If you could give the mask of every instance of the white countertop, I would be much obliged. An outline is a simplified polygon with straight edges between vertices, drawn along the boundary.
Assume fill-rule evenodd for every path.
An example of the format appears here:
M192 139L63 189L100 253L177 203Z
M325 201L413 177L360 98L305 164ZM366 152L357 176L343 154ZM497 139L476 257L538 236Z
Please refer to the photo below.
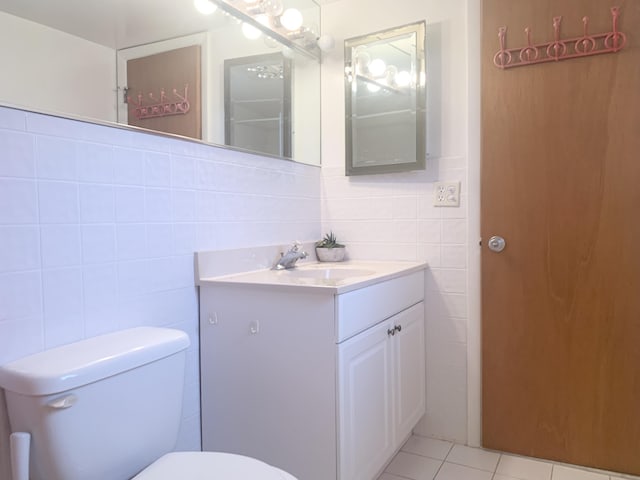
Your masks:
M299 261L294 269L282 270L275 270L265 269L219 276L199 277L199 285L223 284L228 285L247 285L269 287L286 288L290 290L303 290L309 292L311 289L320 293L328 293L337 294L344 293L425 269L427 265L423 262L365 261L328 262L324 263Z

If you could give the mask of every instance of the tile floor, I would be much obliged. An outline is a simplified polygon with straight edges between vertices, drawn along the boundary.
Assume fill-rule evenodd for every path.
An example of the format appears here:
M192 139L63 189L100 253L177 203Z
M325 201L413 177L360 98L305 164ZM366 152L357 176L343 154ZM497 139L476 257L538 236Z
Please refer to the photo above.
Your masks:
M627 480L631 479L640 480L640 477L635 477L588 469L480 449L413 435L405 444L378 480Z

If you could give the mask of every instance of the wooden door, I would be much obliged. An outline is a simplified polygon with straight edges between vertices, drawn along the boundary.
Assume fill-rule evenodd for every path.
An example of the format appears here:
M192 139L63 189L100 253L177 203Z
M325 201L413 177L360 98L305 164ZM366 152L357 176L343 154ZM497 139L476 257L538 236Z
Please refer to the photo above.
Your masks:
M127 61L128 115L128 124L158 131L200 139L202 138L201 90L201 59L200 46L195 45L135 59Z
M640 0L483 0L482 69L482 309L483 441L484 447L543 458L637 474L640 470ZM552 17L562 16L562 37L582 36L582 16L589 16L589 33L612 31L610 6L621 6L620 31L627 33L628 43L621 52L502 70L493 66L493 57L498 49L498 27L508 26L507 48L525 45L524 28L531 27L534 43L553 41ZM486 245L493 234L506 238L506 250L493 254Z

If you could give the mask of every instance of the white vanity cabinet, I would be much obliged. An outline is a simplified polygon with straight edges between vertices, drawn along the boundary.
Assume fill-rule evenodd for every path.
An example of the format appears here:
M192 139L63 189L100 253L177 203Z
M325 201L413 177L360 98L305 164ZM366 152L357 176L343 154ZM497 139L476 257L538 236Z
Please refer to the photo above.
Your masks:
M369 480L374 478L408 436L425 411L425 376L424 303L420 302L338 345L338 379L340 450L340 478Z
M425 411L424 270L422 266L389 277L343 288L277 285L214 280L200 282L201 404L203 449L249 455L286 470L301 480L374 480L401 445Z

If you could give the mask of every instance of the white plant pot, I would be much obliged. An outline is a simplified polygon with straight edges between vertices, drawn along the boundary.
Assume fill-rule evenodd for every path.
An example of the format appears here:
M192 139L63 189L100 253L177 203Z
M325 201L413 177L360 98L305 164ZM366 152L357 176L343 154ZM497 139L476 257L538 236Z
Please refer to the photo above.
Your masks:
M316 254L318 261L323 262L339 262L344 260L346 248L344 247L338 247L330 248L316 247Z

